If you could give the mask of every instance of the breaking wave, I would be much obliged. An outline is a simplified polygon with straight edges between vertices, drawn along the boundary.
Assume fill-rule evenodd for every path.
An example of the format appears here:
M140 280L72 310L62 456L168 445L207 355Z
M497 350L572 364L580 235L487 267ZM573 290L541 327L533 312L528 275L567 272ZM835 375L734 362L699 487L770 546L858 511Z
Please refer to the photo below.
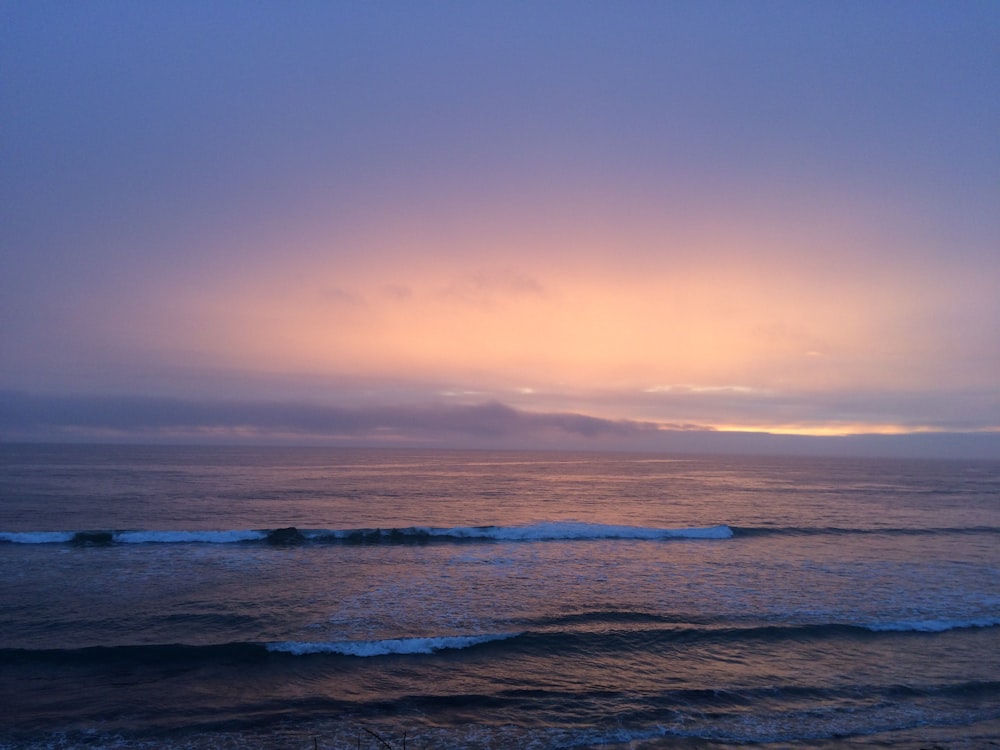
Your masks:
M876 632L909 632L938 633L956 629L987 628L1000 626L1000 617L986 617L961 620L931 619L892 622L867 626L869 630Z
M179 531L138 530L106 531L0 532L0 542L19 544L72 544L86 546L102 546L116 544L136 544L197 543L216 544L257 542L278 545L301 544L415 544L437 542L529 542L600 539L645 540L694 539L722 540L733 537L732 529L724 525L707 527L669 528L626 526L573 522L552 521L519 526L477 526L442 528L416 526L404 528L344 529L300 529L293 527L257 530Z
M317 529L289 527L272 529L178 530L0 531L0 544L70 544L78 546L107 546L121 544L254 544L286 545L301 544L402 544L581 541L601 539L648 541L667 541L673 539L721 540L735 538L782 536L837 536L854 535L921 536L981 534L1000 534L1000 527L986 526L912 529L775 526L734 526L726 525L667 528L655 526L632 526L574 521L542 521L518 526L455 526L449 527L419 526L348 529Z
M324 653L363 657L399 654L428 654L443 650L462 649L488 642L516 638L521 633L502 633L467 636L457 636L387 639L383 640L325 642L291 641L266 644L267 651L289 653L295 655L319 654Z
M633 540L658 541L682 539L707 540L769 536L822 536L869 535L908 536L1000 534L1000 528L989 526L905 529L901 528L782 527L778 526L747 527L724 525L673 528L602 524L571 521L545 521L525 525L507 526L466 526L448 527L414 526L399 528L315 529L290 527L270 529L194 530L103 530L0 532L0 543L25 544L71 544L79 546L103 546L124 544L207 544L258 543L276 545L312 544L402 544L611 540Z
M327 657L382 657L398 655L426 655L463 650L490 643L504 643L500 648L535 655L563 653L602 654L683 648L696 644L740 644L747 649L757 647L752 644L913 637L937 638L946 632L1000 627L1000 617L876 623L757 624L753 625L680 623L648 614L639 619L632 613L597 612L571 618L559 627L553 621L526 623L527 627L520 631L333 641L294 640L271 642L234 642L200 645L178 644L146 644L50 649L0 648L0 662L11 664L33 662L124 664L156 663L183 664L222 661L228 663L253 662L268 658ZM599 628L586 627L588 618L603 625Z

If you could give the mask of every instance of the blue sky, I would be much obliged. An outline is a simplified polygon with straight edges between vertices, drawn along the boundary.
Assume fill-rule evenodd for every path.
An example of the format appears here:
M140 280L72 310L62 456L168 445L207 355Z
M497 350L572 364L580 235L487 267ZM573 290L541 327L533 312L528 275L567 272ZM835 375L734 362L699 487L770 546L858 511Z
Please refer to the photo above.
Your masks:
M697 434L727 432L727 446L746 433L823 437L878 434L901 445L949 445L994 456L1000 424L1000 8L992 2L414 3L76 3L0 1L0 253L0 435L1 439L256 440L673 448Z

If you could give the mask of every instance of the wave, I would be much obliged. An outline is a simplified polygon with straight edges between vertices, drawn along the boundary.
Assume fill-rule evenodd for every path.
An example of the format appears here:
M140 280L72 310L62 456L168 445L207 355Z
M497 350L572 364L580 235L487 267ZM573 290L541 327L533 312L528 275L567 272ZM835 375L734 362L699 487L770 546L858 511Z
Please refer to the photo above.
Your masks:
M567 629L548 629L552 621L533 623L543 628L509 632L336 641L233 642L203 645L181 644L163 644L92 646L58 649L0 648L0 663L12 664L29 662L186 664L219 661L229 663L258 661L266 658L331 657L373 658L396 655L427 655L445 651L459 651L490 643L505 643L504 647L524 650L534 654L553 654L563 651L578 653L598 653L660 649L671 644L776 642L869 638L897 638L904 634L920 637L935 637L949 631L1000 627L1000 617L859 624L843 623L734 625L677 623L652 615L644 622L634 613L626 613L626 620L620 622L613 612L594 613L594 619L606 622L606 627L578 629L579 623L566 623Z
M449 527L412 526L401 528L315 529L290 527L266 529L201 530L103 530L0 532L0 543L23 544L71 544L79 546L105 546L121 544L203 544L259 543L282 546L300 544L402 544L616 540L659 541L684 539L703 540L774 536L832 536L855 535L924 536L975 534L1000 534L1000 528L987 526L932 528L869 528L770 526L751 527L723 525L673 528L603 524L568 521L548 521L518 526L467 526Z
M712 623L706 624L671 622L665 618L650 618L644 622L631 613L626 621L613 618L604 619L604 627L595 628L596 621L587 622L582 618L565 630L529 630L522 634L522 639L530 644L532 650L551 652L564 648L589 653L605 651L631 651L673 645L775 643L910 637L935 637L947 632L1000 627L1000 616L963 619L889 622L763 623L755 624Z
M988 628L1000 626L1000 617L986 617L963 620L930 619L902 621L869 625L865 627L874 632L907 632L938 633L957 629Z
M418 533L427 532L434 536L463 539L478 539L502 541L544 541L600 539L654 540L677 539L728 539L734 535L728 526L669 528L598 524L597 523L568 522L541 522L522 526L500 527L493 526L479 527L457 527L449 529L417 529Z
M862 636L866 634L888 634L911 633L915 634L942 633L953 630L982 629L1000 626L1000 617L990 617L926 620L857 623L843 622L804 624L768 624L756 626L729 628L724 627L703 630L707 633L718 633L741 638L804 638L826 637L835 635L852 636Z
M270 657L323 655L361 657L432 654L441 651L466 649L486 643L518 638L522 633L480 634L329 642L307 641L260 642L232 642L203 645L181 644L149 644L43 649L0 648L0 662L9 664L30 662L87 663L110 664L114 663L183 664L222 661L229 663L258 661Z
M964 619L936 619L905 621L857 623L844 622L807 624L769 625L744 628L726 629L722 632L741 637L789 638L802 638L825 637L833 635L854 636L862 636L866 634L896 634L907 633L918 634L941 633L955 630L982 629L1000 626L1000 617L981 617Z
M848 527L821 527L767 526L755 527L729 526L735 537L780 536L787 535L800 536L882 535L891 536L932 536L945 535L1000 534L1000 527L981 526L971 527L911 528L885 527L852 528Z
M453 636L391 639L364 641L315 642L307 641L290 641L266 644L266 649L271 652L287 653L295 655L320 654L324 653L363 657L397 654L428 654L443 650L462 649L493 641L505 640L518 637L521 633L501 633L466 636Z
M295 527L255 530L179 531L138 530L132 531L89 530L85 531L0 532L0 542L19 544L73 544L83 546L105 546L115 544L213 543L217 544L258 542L276 545L308 544L418 544L436 542L528 542L609 539L654 541L676 539L722 540L734 536L729 526L664 528L553 521L517 526L469 526L445 528L417 526L386 529L299 529Z
M267 530L232 530L228 531L61 531L39 532L0 532L0 542L19 544L54 544L63 543L98 546L114 544L167 543L226 543L260 541L266 541L269 533Z
M0 532L0 542L27 544L43 544L66 543L73 541L76 532L53 532Z

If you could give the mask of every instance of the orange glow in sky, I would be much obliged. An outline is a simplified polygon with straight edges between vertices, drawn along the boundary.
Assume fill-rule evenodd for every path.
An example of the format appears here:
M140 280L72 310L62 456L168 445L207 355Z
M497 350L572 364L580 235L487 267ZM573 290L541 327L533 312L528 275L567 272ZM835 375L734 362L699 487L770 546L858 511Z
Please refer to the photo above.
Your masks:
M633 225L616 238L604 222L604 232L562 231L538 238L507 229L498 240L489 225L466 227L445 245L416 231L353 236L350 260L325 250L322 239L261 254L267 260L165 289L153 311L176 350L194 352L210 365L264 372L387 378L400 376L451 385L451 390L543 407L546 393L579 400L592 393L644 394L650 402L663 395L728 396L732 401L766 395L858 389L918 389L945 375L913 317L952 305L969 286L954 269L946 277L940 267L899 269L887 262L886 234L848 225L839 236L790 226L784 234L737 226L727 233L710 226L671 237L670 227ZM856 415L790 421L777 414L736 419L719 413L699 422L720 429L765 429L802 434L840 434L862 423ZM646 410L609 401L590 405L588 411L610 417L648 418ZM871 431L892 432L904 427L872 422Z
M121 13L115 4L88 3L68 12L45 3L14 3L1 25L0 164L0 303L0 440L124 436L256 436L463 441L470 435L506 435L510 445L544 432L546 445L627 434L631 450L659 429L772 430L797 434L945 432L958 436L1000 428L1000 201L995 4L813 4L731 3L569 4L456 3L428 10L413 4L322 3L236 8L152 2Z

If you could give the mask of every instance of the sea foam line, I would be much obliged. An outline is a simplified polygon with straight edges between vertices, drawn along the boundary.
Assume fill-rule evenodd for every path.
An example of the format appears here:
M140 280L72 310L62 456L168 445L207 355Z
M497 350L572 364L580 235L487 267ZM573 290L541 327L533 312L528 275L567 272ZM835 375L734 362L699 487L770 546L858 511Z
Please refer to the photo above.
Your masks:
M516 637L521 633L502 633L471 636L451 636L360 641L316 642L289 641L266 644L267 651L297 655L320 654L337 654L362 657L367 657L397 654L430 654L441 650L462 649L488 642L508 639Z
M605 539L622 539L653 540L675 538L708 539L725 539L734 536L729 526L721 525L709 527L674 528L643 527L564 521L551 521L518 526L500 527L456 527L448 529L431 529L421 530L433 536L504 541L539 541Z
M228 531L131 531L115 532L112 536L113 541L119 543L137 544L150 543L212 543L219 544L266 540L269 532L262 530L230 530Z
M72 541L75 536L75 532L49 531L51 532L0 532L0 541L11 543L28 544L41 544L64 543Z

